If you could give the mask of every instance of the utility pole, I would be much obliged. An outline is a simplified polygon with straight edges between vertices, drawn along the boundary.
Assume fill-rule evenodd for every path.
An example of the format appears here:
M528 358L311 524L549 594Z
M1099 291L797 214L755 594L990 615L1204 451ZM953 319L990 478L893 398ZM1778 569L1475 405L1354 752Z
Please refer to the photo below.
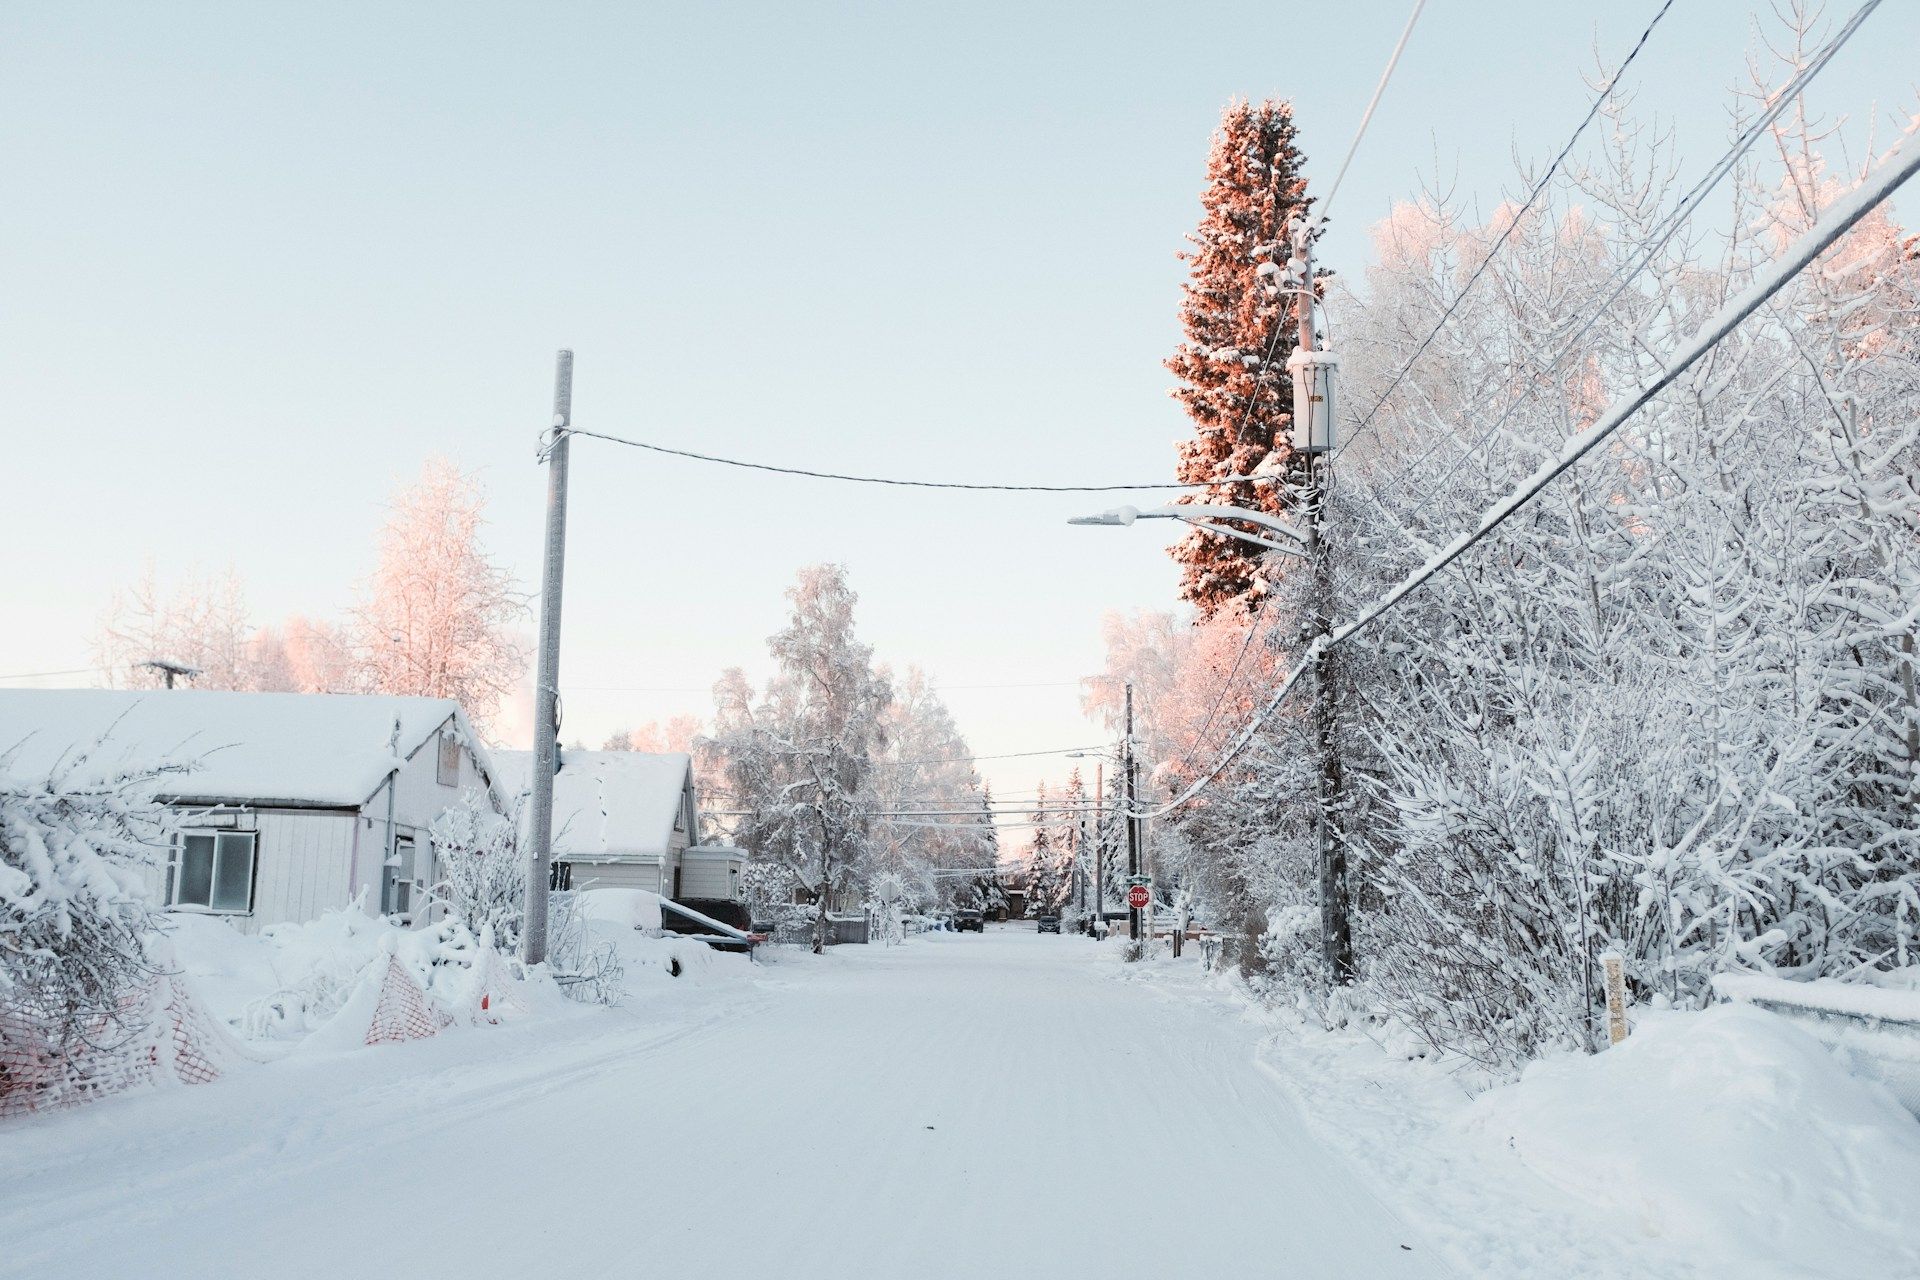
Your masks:
M1128 854L1129 888L1141 874L1137 804L1137 776L1134 739L1133 686L1130 680L1125 683L1124 723L1125 729L1124 754L1124 788L1126 811L1126 834ZM1141 936L1142 911L1129 905L1129 938L1137 942Z
M1104 757L1096 764L1096 804L1094 824L1094 921L1092 936L1099 941L1105 934L1104 899L1105 828L1104 819Z
M552 805L558 746L559 708L558 681L571 413L572 351L563 349L557 353L553 424L546 453L549 481L539 629L539 647L535 696L534 762L530 820L532 843L522 935L522 957L528 965L542 963L547 956L549 883L551 870Z
M1331 631L1333 582L1325 525L1329 457L1333 442L1332 355L1315 350L1311 226L1303 219L1295 223L1292 234L1293 256L1298 262L1297 298L1298 346L1288 362L1293 375L1293 448L1304 457L1304 502L1307 508L1306 550L1310 571L1309 642L1319 647ZM1311 670L1312 705L1311 732L1316 758L1316 838L1323 960L1334 986L1350 985L1355 977L1350 915L1348 871L1344 847L1334 838L1333 817L1343 780L1335 743L1336 693L1325 649L1316 648Z

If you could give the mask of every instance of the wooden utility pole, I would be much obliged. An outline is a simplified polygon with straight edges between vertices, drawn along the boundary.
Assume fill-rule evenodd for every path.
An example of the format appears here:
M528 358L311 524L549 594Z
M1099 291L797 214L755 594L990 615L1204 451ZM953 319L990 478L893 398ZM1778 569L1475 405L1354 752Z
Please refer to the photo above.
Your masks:
M557 764L559 715L558 677L562 594L565 549L573 352L562 349L557 355L553 422L546 454L549 483L539 627L539 645L535 696L534 761L529 822L532 843L521 937L523 959L530 965L545 961L548 945L548 910L551 855L553 782Z
M1123 755L1126 834L1128 857L1129 888L1141 874L1139 834L1139 819L1137 815L1137 765L1134 740L1133 684L1130 680L1125 683L1124 726L1125 735ZM1141 910L1129 905L1129 937L1137 942L1141 936Z
M1092 936L1097 940L1103 936L1105 931L1104 908L1104 864L1105 860L1104 815L1104 757L1096 763L1096 802L1094 828L1094 925Z
M1303 456L1304 502L1307 509L1306 548L1310 574L1309 643L1321 647L1332 628L1333 579L1325 526L1328 473L1333 431L1330 356L1315 351L1311 229L1303 220L1295 225L1293 236L1294 257L1298 262L1297 300L1298 346L1288 363L1294 372L1294 449ZM1344 846L1336 839L1333 824L1343 779L1336 746L1336 694L1325 648L1315 648L1311 669L1312 705L1310 732L1316 759L1315 835L1321 916L1322 957L1334 985L1349 985L1355 978L1351 930L1348 869Z

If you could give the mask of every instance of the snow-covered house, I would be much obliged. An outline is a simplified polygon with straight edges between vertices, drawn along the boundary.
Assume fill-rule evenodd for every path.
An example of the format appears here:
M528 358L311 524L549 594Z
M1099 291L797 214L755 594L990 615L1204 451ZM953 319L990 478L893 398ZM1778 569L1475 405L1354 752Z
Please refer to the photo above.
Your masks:
M735 900L746 857L740 848L698 845L699 815L689 754L563 750L554 782L552 855L574 888L640 888L680 901ZM494 763L508 791L521 794L532 786L532 752L494 752Z
M222 915L247 932L272 923L306 921L365 894L368 908L409 919L424 917L424 894L435 878L428 828L437 816L471 790L501 808L490 762L456 701L418 697L174 690L0 690L0 754L14 773L42 776L83 750L88 774L172 764L189 766L161 792L182 814L182 834L165 868L155 871L154 891L171 911Z

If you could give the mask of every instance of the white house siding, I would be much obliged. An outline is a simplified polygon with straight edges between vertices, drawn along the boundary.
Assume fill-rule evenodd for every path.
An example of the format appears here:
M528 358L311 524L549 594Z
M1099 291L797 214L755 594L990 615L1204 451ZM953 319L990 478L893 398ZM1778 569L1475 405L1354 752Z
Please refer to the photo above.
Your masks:
M396 837L413 836L416 848L416 879L424 889L438 880L430 837L431 824L447 809L461 804L469 791L476 795L481 806L492 807L485 778L470 747L461 750L458 782L444 786L438 779L439 734L428 737L399 769L393 785L393 824ZM369 798L361 811L359 826L359 849L353 882L354 892L366 891L368 910L379 911L383 864L387 853L388 787L384 782ZM427 921L426 912L415 912L416 923Z
M324 912L346 906L351 899L350 870L353 841L353 815L322 811L270 811L257 814L256 874L253 912L243 925L253 928L275 923L312 920Z
M738 876L744 865L743 861L736 855L709 855L696 851L683 855L682 896L691 899L735 899L736 892Z
M201 808L183 812L182 830L234 830L255 832L255 870L250 911L243 913L219 913L242 932L254 932L265 925L309 920L351 901L351 868L355 819L351 813L325 810L226 810L210 816ZM164 866L151 869L147 883L155 901L165 901L166 872Z
M575 861L572 865L572 884L574 889L603 888L641 889L656 893L662 892L661 867L657 861L639 861L610 863L586 863Z

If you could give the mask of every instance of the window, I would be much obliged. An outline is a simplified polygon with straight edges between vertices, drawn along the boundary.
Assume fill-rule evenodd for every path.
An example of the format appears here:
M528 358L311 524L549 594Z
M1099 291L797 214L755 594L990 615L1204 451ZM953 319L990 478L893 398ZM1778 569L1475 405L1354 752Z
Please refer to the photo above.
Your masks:
M453 735L443 732L438 737L437 779L440 786L454 787L459 784L461 748L460 742Z
M257 837L253 832L218 831L183 831L168 870L168 901L171 906L196 908L225 913L250 912Z
M409 836L400 836L395 839L394 850L384 864L382 882L382 913L389 915L406 915L411 911L415 882L415 840Z

